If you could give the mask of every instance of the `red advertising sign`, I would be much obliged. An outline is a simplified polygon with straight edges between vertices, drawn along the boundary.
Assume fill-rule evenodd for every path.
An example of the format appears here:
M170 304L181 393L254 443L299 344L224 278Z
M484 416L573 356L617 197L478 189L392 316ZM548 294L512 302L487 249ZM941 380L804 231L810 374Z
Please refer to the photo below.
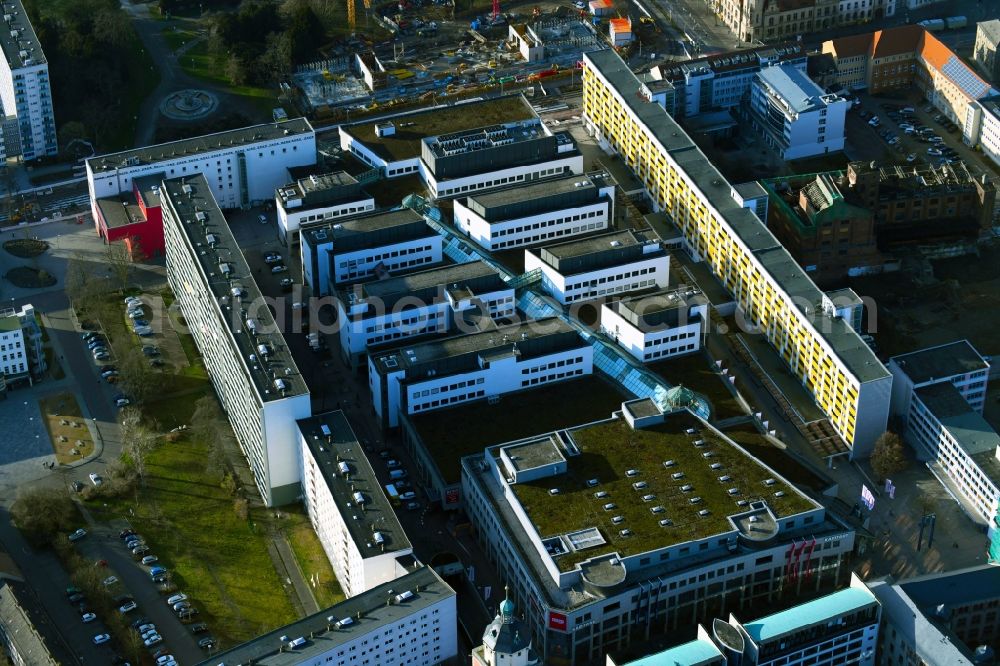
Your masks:
M548 625L550 629L561 631L566 631L567 627L567 617L563 614L550 611Z

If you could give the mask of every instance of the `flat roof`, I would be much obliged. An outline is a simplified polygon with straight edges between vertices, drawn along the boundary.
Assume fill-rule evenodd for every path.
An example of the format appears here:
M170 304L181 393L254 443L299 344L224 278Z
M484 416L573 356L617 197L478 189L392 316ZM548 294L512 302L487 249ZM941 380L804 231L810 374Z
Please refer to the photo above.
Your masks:
M201 662L198 666L234 666L253 663L259 666L297 666L382 627L388 627L455 595L454 590L437 575L431 567L422 566L414 571L394 580L371 589L288 625L276 629L229 650L216 654ZM404 601L387 604L387 598L411 591L413 596ZM306 642L292 651L287 648L283 635L289 641L304 637ZM336 626L337 621L352 617L352 622L344 626Z
M911 380L914 384L920 384L928 381L941 380L957 375L988 369L989 365L967 339L953 342L893 357L889 360L895 363Z
M558 317L525 321L484 331L466 334L399 348L373 355L372 359L376 368L383 374L406 370L415 370L429 364L465 356L481 356L493 358L516 356L523 359L554 352L558 349L585 348L587 344L571 326ZM557 346L551 348L542 341L549 341ZM450 368L459 369L453 363Z
M759 79L766 84L793 110L800 113L818 109L826 105L830 98L837 99L837 95L832 95L827 93L804 73L793 65L775 65L762 68L758 74Z
M116 228L145 222L145 218L140 207L132 200L128 200L132 192L127 192L117 196L100 198L96 200L99 211L108 228Z
M312 240L319 242L325 240L322 236L332 236L335 241L334 253L341 249L336 247L336 241L342 241L350 237L380 232L394 228L403 227L420 222L424 222L423 217L411 209L405 208L399 210L381 211L331 220L326 220L320 223L307 223L303 225L301 233L308 235ZM428 226L429 233L435 233Z
M518 95L488 99L479 102L427 109L374 122L369 121L353 125L342 126L342 130L359 141L386 161L397 161L415 158L421 156L421 141L430 137L538 117L524 98ZM395 133L387 136L377 136L375 128L390 119L395 126Z
M947 381L918 388L914 392L956 441L969 455L974 457L984 454L990 457L994 457L1000 442L1000 437L984 417L972 408L954 385Z
M264 141L279 139L287 135L312 134L314 130L306 118L297 118L285 121L256 125L160 144L92 157L87 160L88 167L95 173L144 164L148 164L171 160L186 156L249 145Z
M847 588L805 603L799 604L789 609L765 617L742 625L755 643L760 644L803 629L809 626L827 622L878 603L876 598L865 586Z
M295 181L276 188L276 197L286 209L290 202L297 202L293 209L297 211L308 210L331 205L340 202L372 198L361 189L357 179L344 170L319 174L310 174Z
M567 192L586 190L595 191L604 185L598 182L597 176L585 175L570 175L551 179L535 181L528 184L488 191L484 193L468 195L468 199L475 202L488 209L527 201L547 199L557 197Z
M735 235L756 255L762 250L783 247L752 211L738 205L732 197L730 184L661 105L648 103L639 96L641 84L624 62L612 49L587 52L584 56L616 89L622 100L693 182L705 198L719 213ZM884 378L890 374L853 329L840 319L814 313L811 329L826 342L843 363L862 383ZM780 276L772 274L775 285L791 294L802 294L821 313L822 293L795 262L791 261Z
M922 575L903 581L898 584L913 601L924 610L933 610L937 605L958 606L972 604L1000 597L1000 566L985 564L958 570Z
M696 318L684 319L689 308L700 305L708 305L708 300L700 291L693 287L675 289L663 289L610 301L607 306L625 318L641 331L650 332L676 326L680 323L690 323L698 320Z
M565 259L603 252L612 247L627 247L639 245L646 239L629 230L625 230L572 240L544 247L545 251L559 259Z
M11 69L46 64L47 60L21 1L22 0L3 0L3 10L4 18L10 17L5 26L0 27L0 42L7 62Z
M359 552L364 557L373 557L389 552L409 550L411 545L394 511L345 414L340 409L297 421L299 430L317 464L323 472L323 478ZM363 494L365 502L363 510L359 507L354 495L357 491ZM342 462L349 466L349 476L345 477L337 467ZM380 533L385 542L381 545L375 543L374 533Z
M265 402L309 393L304 377L298 368L253 276L252 272L204 176L200 174L164 180L160 190L167 211L174 211L178 222L175 227L187 240L186 251L200 269L202 283L194 288L199 298L207 290L218 305L220 312L219 322L235 345L261 400ZM231 289L239 287L244 295L234 300ZM252 319L256 333L252 333L246 322L248 317ZM260 353L260 345L266 345L268 352L266 356ZM285 385L283 390L278 387L278 381ZM165 225L171 214L165 216Z
M133 186L138 191L138 195L143 205L147 208L151 208L160 206L161 202L159 189L165 174L161 173L141 177L133 179Z
M708 664L713 664L719 661L725 662L723 654L711 640L703 639L699 639L640 658L636 660L623 663L622 666L702 666Z
M495 404L485 399L437 410L407 416L445 484L461 483L461 458L483 452L486 447L577 425L589 418L605 418L620 407L626 395L622 388L598 376L590 375L503 395ZM540 411L537 405L546 405L546 409ZM462 433L462 437L453 437L456 432Z
M567 455L567 472L532 481L510 484L514 495L542 540L596 527L604 541L596 546L565 553L554 558L561 571L569 571L585 560L613 553L626 557L739 529L730 517L751 511L750 502L764 501L778 519L820 507L716 430L702 428L702 422L686 411L670 413L662 423L634 430L620 417L571 429L560 434L571 439L580 455ZM608 496L596 499L595 492L606 491ZM625 518L619 523L611 522L616 515ZM614 503L614 509L603 510L606 503ZM659 523L665 518L672 522L666 527ZM709 516L698 515L700 510L709 510ZM623 528L631 531L631 535L621 536ZM730 488L738 488L738 494L729 494ZM587 482L597 478L596 487ZM646 484L639 490L634 483ZM695 428L694 436L685 432ZM648 502L643 496L654 495ZM549 492L558 487L557 495ZM678 472L683 478L672 478Z

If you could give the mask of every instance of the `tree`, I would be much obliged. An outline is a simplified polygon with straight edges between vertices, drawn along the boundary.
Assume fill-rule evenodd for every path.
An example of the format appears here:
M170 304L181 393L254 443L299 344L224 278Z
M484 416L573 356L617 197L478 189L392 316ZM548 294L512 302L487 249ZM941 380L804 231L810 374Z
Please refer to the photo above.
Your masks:
M118 289L123 291L128 285L129 279L132 271L133 260L128 248L122 240L115 242L109 242L106 247L105 256L108 265L116 281Z
M226 447L231 438L231 431L217 402L213 395L206 395L195 402L195 409L192 415L189 432L195 440L205 444L209 447L208 462L209 468L221 472L228 470L228 462L226 454Z
M887 431L878 438L874 446L870 461L872 468L881 481L903 470L908 466L908 462L901 438L895 433Z
M132 400L140 403L145 401L158 387L159 382L156 374L150 369L148 361L140 350L126 342L122 344L116 345L115 351L119 362L119 382Z
M75 506L63 490L51 488L30 488L20 492L10 510L11 519L14 525L23 532L26 538L35 545L47 545L57 538L65 538L71 531L79 526L79 515Z

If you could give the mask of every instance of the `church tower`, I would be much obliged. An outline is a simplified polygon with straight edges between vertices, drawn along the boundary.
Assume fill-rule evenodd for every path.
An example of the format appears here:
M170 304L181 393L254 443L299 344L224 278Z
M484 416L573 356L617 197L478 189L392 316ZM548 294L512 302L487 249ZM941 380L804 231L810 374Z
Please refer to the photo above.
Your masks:
M514 615L515 607L509 596L509 589L505 587L505 598L500 604L498 614L486 629L483 636L483 644L472 651L472 666L538 666L541 662L532 647L530 636L524 623Z

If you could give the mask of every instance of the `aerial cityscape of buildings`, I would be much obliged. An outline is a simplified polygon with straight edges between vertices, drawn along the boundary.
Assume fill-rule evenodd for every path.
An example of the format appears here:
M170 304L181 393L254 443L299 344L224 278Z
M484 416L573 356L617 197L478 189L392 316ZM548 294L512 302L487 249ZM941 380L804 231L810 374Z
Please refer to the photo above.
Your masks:
M57 125L45 45L61 23L31 1L3 0L0 153L4 158L0 413L10 443L1 459L0 656L19 666L92 663L220 666L411 665L538 666L836 666L996 664L1000 640L1000 399L996 394L1000 135L1000 20L995 7L923 0L698 0L462 9L447 0L337 6L350 30L283 75L270 121L184 120L207 94L235 104L235 92L179 90L137 106L135 147L107 152ZM114 15L167 45L186 86L198 80L185 53L217 49L218 23L257 9L202 7L191 17L165 2L148 15L131 5Z

